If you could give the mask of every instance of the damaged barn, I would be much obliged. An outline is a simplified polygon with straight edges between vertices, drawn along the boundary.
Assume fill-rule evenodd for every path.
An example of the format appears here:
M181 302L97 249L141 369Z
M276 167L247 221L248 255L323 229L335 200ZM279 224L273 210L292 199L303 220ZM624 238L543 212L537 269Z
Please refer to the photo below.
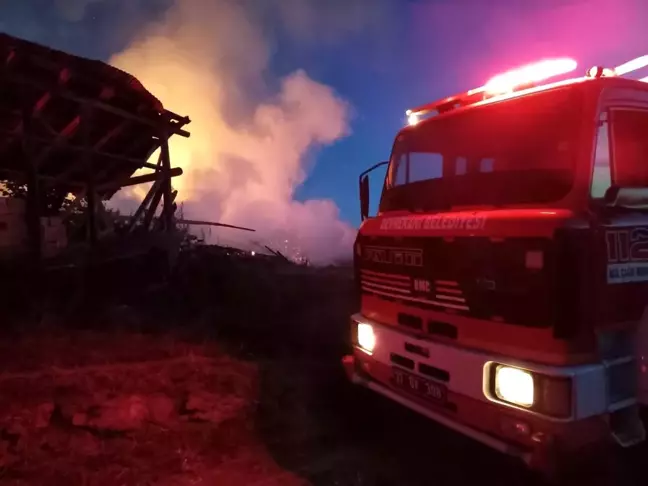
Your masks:
M168 274L190 225L203 224L239 228L225 224L176 219L176 195L171 179L182 174L182 168L172 167L168 141L171 136L190 137L184 128L191 120L168 110L132 76L102 62L81 58L0 33L0 165L1 191L4 197L0 200L0 258L6 301L31 302L45 296L50 300L73 302L87 301L89 296L126 291L124 281L132 288L163 280ZM105 208L104 203L123 187L150 183L150 189L133 215L125 217ZM151 169L147 174L135 175L141 169ZM157 162L149 161L158 152Z

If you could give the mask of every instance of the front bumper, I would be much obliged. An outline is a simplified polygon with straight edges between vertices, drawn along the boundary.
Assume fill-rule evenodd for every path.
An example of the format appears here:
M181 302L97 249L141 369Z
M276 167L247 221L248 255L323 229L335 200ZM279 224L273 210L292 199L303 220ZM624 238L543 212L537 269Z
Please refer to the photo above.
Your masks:
M517 458L528 464L532 463L531 452L520 447L506 442L502 440L453 420L445 415L431 409L379 382L373 379L360 369L358 360L352 355L348 355L343 358L343 364L348 377L353 384L365 387L424 416L437 422L454 431L471 438L491 448L503 453Z
M527 464L531 464L531 453L519 447L453 420L442 414L422 405L387 386L372 379L366 374L357 369L355 356L349 355L344 357L343 364L348 377L353 384L363 386L422 415L439 423L454 431L467 436L495 450L520 459Z
M563 423L547 422L521 417L494 403L477 402L455 395L452 400L459 405L451 412L431 406L427 403L394 388L384 378L389 372L389 367L377 362L361 351L356 350L356 354L345 356L342 360L347 376L352 383L367 388L428 418L458 433L468 437L506 455L516 458L532 469L547 474L559 469L563 460L571 461L577 454L581 460L591 457L598 457L615 447L610 438L610 431L605 417L593 417L589 419ZM528 424L531 433L524 437L512 437L501 430L501 423L506 420L514 422L519 419L521 423Z

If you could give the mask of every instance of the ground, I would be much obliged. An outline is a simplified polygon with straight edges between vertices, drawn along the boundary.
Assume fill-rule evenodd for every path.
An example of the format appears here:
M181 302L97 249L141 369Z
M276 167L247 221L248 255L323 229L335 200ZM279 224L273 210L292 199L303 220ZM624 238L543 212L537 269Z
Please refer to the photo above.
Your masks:
M345 350L348 317L355 305L353 283L349 271L296 269L239 264L235 266L200 264L200 272L189 262L183 274L167 289L73 324L52 318L42 320L38 329L24 325L8 330L0 343L0 485L195 485L256 486L331 485L344 486L484 484L510 485L542 483L518 464L368 392L348 385L338 360Z

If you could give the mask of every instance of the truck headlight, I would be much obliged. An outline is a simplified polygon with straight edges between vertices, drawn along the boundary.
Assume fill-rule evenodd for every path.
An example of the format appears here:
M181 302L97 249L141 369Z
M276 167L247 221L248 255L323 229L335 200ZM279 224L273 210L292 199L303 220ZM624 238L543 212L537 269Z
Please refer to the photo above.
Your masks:
M543 415L560 418L567 418L571 416L573 403L572 396L572 379L568 376L553 376L502 364L494 362L488 362L485 368L484 383L484 391L488 399L502 403L522 407Z
M500 400L524 407L531 407L534 403L534 379L532 374L525 370L507 366L501 365L496 367L495 376L495 385L494 389L496 397Z
M364 323L357 323L357 343L359 347L371 355L375 347L376 343L376 337L373 328L370 324Z

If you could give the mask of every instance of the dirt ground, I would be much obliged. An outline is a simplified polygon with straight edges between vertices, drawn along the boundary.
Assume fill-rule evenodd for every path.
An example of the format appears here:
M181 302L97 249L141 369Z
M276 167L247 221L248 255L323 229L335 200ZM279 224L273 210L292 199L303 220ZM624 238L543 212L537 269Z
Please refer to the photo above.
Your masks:
M347 387L338 368L315 360L247 359L233 358L213 344L184 344L172 336L114 332L69 331L65 334L42 335L2 344L3 370L0 379L0 484L15 485L310 485L427 484L419 481L427 476L452 481L455 468L476 452L487 459L491 454L471 444L447 435L404 411ZM442 442L443 456L451 449L457 454L455 467L431 466L441 444L424 444L419 434L426 431ZM18 353L24 358L24 364L5 363L9 356ZM413 427L411 433L399 433L400 427Z
M348 273L331 271L275 273L250 268L235 274L204 271L202 280L180 281L170 294L138 298L137 304L117 306L92 324L46 322L38 328L7 332L0 341L0 485L162 485L286 486L301 485L344 486L492 484L496 485L543 484L518 464L370 393L347 384L339 360L346 348L346 325L355 305L353 283Z

